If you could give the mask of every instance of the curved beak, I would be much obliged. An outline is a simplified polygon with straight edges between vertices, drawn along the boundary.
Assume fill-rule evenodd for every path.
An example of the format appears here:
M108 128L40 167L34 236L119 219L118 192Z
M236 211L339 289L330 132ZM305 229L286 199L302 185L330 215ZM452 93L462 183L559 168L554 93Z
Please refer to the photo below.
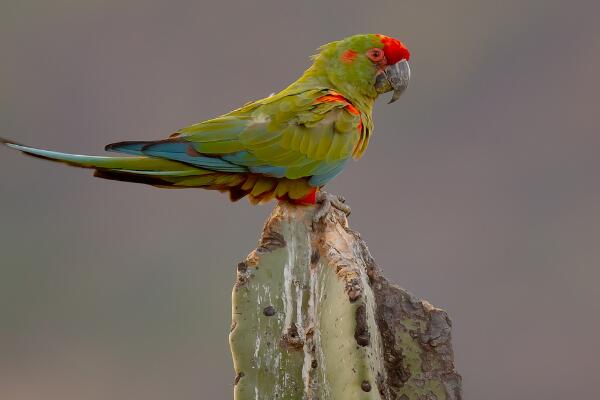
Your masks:
M408 62L405 60L401 60L395 64L387 66L386 68L380 71L376 77L375 88L378 93L382 94L393 90L393 94L388 104L395 102L407 88L410 78L410 68Z

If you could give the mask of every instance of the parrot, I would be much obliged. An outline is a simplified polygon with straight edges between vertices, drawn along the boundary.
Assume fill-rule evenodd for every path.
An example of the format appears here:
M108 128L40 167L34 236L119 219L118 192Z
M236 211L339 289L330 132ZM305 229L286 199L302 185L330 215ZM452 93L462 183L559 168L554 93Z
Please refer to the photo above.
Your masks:
M94 170L94 176L106 179L147 184L161 188L200 188L227 192L232 202L247 197L252 204L262 204L274 199L302 205L321 203L326 206L334 206L349 214L349 209L342 197L330 196L322 188L343 170L349 160L362 158L374 129L372 112L375 101L380 94L393 92L390 103L395 102L406 89L410 78L410 52L400 40L380 34L359 34L323 45L312 58L312 64L298 79L280 92L246 104L226 114L182 128L163 140L125 141L108 144L105 151L125 154L117 157L79 155L34 148L0 137L0 143L31 156Z

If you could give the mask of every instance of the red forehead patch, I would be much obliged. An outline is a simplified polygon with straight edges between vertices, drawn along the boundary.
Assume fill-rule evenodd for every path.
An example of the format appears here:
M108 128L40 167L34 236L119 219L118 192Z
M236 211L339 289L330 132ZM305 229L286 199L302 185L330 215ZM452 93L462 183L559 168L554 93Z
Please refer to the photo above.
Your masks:
M406 47L398 40L387 36L381 35L377 35L381 40L382 44L384 45L383 50L386 56L388 64L394 64L404 59L408 61L410 57L410 53Z

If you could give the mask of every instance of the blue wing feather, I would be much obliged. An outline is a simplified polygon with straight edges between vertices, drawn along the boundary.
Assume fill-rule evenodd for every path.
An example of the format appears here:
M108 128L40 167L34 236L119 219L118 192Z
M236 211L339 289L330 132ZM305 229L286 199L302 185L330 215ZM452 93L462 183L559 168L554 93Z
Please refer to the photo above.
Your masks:
M309 185L316 187L323 186L340 173L341 173L348 159L340 161L336 163L327 163L317 168L314 172L312 176L309 181Z

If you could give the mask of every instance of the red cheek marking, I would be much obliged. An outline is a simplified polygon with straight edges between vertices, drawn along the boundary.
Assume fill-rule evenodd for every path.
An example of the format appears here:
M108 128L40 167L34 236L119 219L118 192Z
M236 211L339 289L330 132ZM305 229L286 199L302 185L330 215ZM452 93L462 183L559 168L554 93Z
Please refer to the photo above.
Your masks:
M340 58L345 63L351 63L357 57L358 53L350 49L348 50L347 50L343 53L342 54Z
M389 65L394 64L404 59L408 61L410 58L410 53L406 47L398 40L390 37L378 34L377 36L381 39L381 41L384 46L383 50Z

